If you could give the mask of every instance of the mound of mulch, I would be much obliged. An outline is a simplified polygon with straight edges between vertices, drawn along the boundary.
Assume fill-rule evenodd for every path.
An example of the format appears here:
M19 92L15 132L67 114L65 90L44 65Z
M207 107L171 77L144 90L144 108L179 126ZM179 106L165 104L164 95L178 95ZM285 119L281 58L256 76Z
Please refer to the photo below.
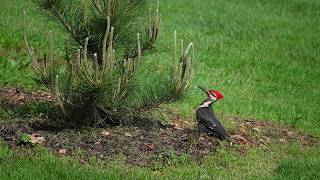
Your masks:
M62 156L71 156L81 152L83 162L87 161L92 157L102 160L109 160L122 159L129 164L143 166L154 164L168 164L172 163L172 156L186 155L196 162L201 162L206 155L214 153L220 145L220 141L216 138L199 132L193 129L193 124L177 118L171 123L151 129L145 129L142 127L121 127L97 128L77 130L69 129L54 131L42 130L32 128L32 122L28 122L22 120L16 121L10 121L0 126L0 135L13 149L18 150L23 146L31 147L35 144L41 144ZM227 120L235 123L235 129L230 133L235 141L231 144L239 144L235 146L229 144L228 142L227 146L231 146L236 148L239 155L245 155L247 147L266 148L273 143L285 143L294 142L298 143L302 146L312 145L319 142L319 138L313 137L297 131L292 128L283 127L278 125L267 122L240 119L236 117L228 117ZM26 143L21 141L22 134L29 134L33 143Z
M99 159L106 160L112 160L122 158L130 164L137 165L145 165L156 162L168 163L170 154L178 155L187 154L194 160L200 160L207 154L214 151L220 142L215 138L209 137L205 134L199 134L192 129L176 127L173 125L165 125L159 128L147 129L139 127L118 127L84 129L80 130L68 129L61 131L51 131L35 130L28 123L21 121L11 121L11 123L3 124L0 128L0 136L14 149L19 149L23 145L28 145L21 142L21 135L28 134L42 139L39 143L51 149L58 154L63 155L74 155L80 149L84 155L85 159L93 156ZM45 141L42 141L44 137Z

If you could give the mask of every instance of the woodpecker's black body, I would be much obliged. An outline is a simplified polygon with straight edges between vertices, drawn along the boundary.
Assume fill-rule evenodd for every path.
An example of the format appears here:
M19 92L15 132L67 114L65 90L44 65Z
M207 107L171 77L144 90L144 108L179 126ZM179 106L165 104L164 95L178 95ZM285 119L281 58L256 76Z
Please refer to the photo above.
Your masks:
M217 137L221 140L230 140L230 136L227 133L225 129L220 122L216 117L212 109L212 105L214 101L210 100L212 99L207 99L202 103L196 111L196 117L198 122L198 126L199 130L213 135Z

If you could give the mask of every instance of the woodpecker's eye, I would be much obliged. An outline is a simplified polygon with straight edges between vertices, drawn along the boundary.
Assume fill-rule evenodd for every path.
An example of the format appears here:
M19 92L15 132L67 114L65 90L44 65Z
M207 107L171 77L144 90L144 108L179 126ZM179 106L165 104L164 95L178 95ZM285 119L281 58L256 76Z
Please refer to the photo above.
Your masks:
M209 94L211 97L215 97L216 99L216 94L211 90L210 89Z

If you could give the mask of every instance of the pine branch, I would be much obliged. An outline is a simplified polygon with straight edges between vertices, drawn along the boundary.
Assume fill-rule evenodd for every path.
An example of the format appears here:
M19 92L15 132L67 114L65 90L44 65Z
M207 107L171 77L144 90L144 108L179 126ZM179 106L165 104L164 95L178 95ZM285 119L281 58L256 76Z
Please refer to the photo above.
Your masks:
M79 45L81 45L81 41L79 40L79 36L77 34L73 29L72 27L67 21L63 15L64 14L61 14L58 10L57 11L55 7L54 9L53 9L56 16L66 29L72 37L78 44Z

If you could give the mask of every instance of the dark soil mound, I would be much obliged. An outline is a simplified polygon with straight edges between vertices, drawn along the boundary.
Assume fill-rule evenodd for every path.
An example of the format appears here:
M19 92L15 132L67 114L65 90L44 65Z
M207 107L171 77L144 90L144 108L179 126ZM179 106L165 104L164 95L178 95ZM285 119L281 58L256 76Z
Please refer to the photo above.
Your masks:
M60 155L74 155L81 152L82 156L82 161L86 161L92 157L103 160L122 159L130 164L143 166L153 164L170 164L173 157L179 157L179 155L183 155L197 162L201 161L205 155L215 152L220 143L218 139L199 132L193 129L193 125L177 118L173 123L146 129L132 126L128 127L119 126L106 128L94 128L78 130L72 129L67 129L59 131L55 131L41 130L32 128L32 123L24 120L12 120L0 126L0 136L14 149L18 150L23 146L31 147L35 144L39 143L52 150ZM242 145L237 147L240 155L246 153L246 147L253 146L259 148L267 147L270 143L278 143L297 142L303 145L310 145L319 142L319 138L314 137L298 132L291 128L285 128L273 123L239 119L235 117L230 117L227 119L235 123L235 131L230 133L234 139L234 143ZM25 143L21 142L21 137L26 134L31 135L33 143Z

